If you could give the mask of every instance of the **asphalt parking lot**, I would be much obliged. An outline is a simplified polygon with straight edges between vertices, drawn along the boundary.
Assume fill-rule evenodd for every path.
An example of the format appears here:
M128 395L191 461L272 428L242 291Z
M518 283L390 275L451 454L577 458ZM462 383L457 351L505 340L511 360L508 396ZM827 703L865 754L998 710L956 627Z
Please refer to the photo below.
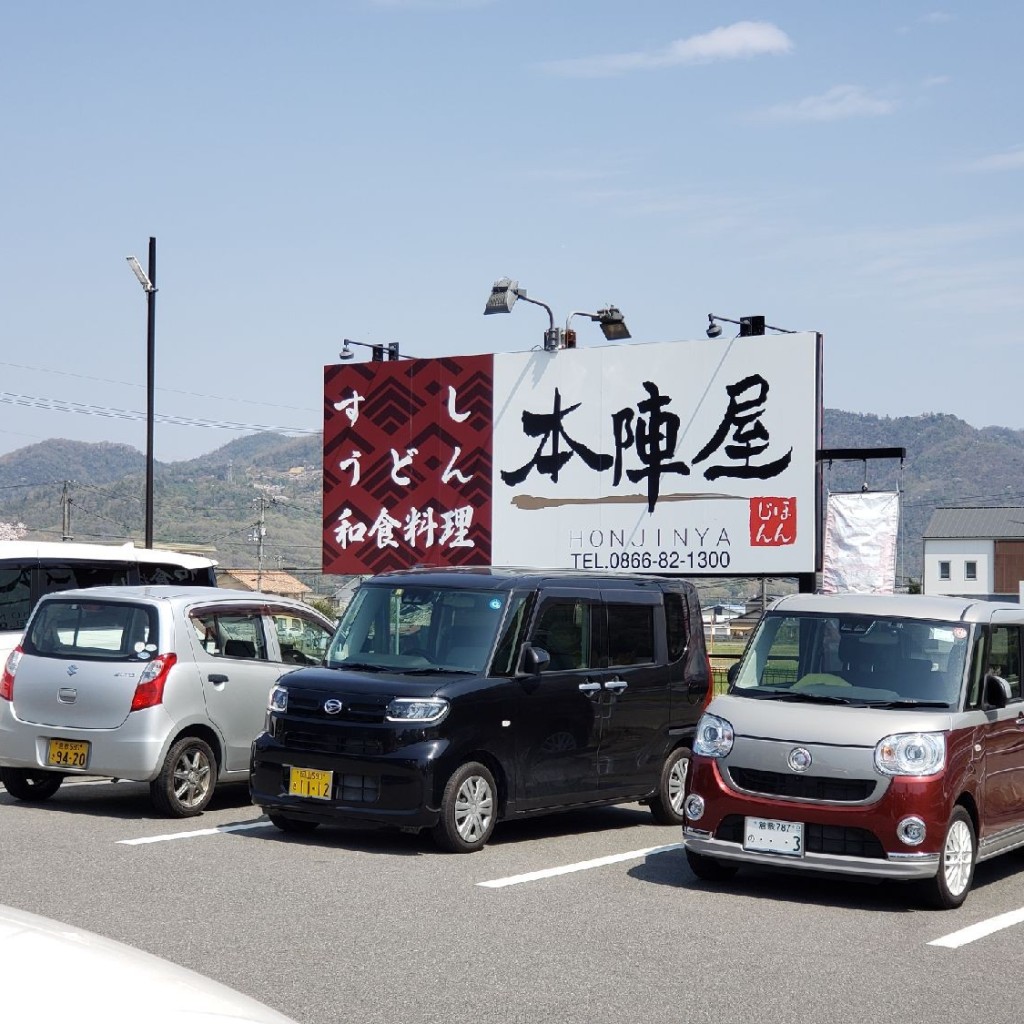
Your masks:
M280 834L249 804L245 787L224 787L202 817L173 821L154 815L145 785L91 781L66 785L46 804L20 804L0 789L0 844L5 886L0 902L78 925L168 958L260 999L305 1024L348 1022L665 1022L940 1020L1020 1021L1015 975L1024 963L1024 853L1013 853L979 868L974 890L963 908L952 912L922 910L907 887L747 870L722 887L700 882L687 870L678 829L654 826L646 809L631 805L499 825L492 843L477 855L439 854L427 836L320 829L308 837Z

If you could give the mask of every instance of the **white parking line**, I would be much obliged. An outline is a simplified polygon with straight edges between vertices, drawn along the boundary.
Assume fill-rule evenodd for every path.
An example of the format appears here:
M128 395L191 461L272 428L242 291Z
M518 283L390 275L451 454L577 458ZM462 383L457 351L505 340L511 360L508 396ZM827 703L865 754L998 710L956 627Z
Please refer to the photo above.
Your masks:
M272 823L266 820L253 820L255 821L204 829L117 841L120 845L139 845L205 836L242 830L269 827Z
M554 868L540 870L504 878L476 883L479 887L499 888L604 866L624 861L638 859L648 856L682 848L682 843L673 844L636 850Z
M1024 922L1024 908L1002 914L931 941L928 945L950 948L957 948L1017 924Z

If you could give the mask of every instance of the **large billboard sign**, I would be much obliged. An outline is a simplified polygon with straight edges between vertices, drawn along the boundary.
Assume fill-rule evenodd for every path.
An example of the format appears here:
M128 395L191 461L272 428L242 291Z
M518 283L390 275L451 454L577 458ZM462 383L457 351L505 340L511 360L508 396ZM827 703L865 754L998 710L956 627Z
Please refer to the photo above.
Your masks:
M815 570L816 464L820 411L818 335L807 333L736 338L729 341L676 342L337 365L325 367L323 569L330 574L372 573L415 565L495 565L600 571L623 570L694 575L795 575Z

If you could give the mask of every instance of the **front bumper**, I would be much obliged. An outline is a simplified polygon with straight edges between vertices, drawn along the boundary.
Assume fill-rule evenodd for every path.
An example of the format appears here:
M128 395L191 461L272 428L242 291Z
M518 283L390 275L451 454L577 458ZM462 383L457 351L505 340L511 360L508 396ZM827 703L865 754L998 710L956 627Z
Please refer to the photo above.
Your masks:
M688 820L682 829L685 849L721 861L750 863L769 867L846 874L878 879L908 880L934 878L939 868L941 846L949 813L941 777L929 779L892 779L883 796L873 804L849 805L769 798L735 791L724 780L714 759L698 757L693 759L688 792L704 799L704 812L698 820ZM743 834L747 817L803 823L806 847L799 855L744 849ZM916 848L897 839L896 825L911 814L925 822L926 840Z
M287 749L265 732L257 737L252 746L250 793L252 802L268 813L280 813L295 818L352 827L393 827L416 830L435 826L440 816L439 802L434 797L435 783L447 745L443 740L430 740L404 747L394 753L368 757L351 754ZM289 771L292 766L334 772L331 796L327 800L289 795Z

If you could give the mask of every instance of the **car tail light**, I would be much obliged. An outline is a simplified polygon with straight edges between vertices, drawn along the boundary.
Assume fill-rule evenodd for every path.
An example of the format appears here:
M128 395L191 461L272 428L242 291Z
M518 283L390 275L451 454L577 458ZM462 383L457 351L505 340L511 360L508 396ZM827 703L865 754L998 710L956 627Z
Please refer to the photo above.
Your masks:
M13 691L14 679L18 665L22 656L22 649L18 645L10 654L6 662L2 677L0 680L0 698L4 699L8 701L13 701Z
M177 661L177 655L172 653L157 656L148 663L139 680L132 702L130 710L135 711L157 706L162 703L165 684L170 670Z

